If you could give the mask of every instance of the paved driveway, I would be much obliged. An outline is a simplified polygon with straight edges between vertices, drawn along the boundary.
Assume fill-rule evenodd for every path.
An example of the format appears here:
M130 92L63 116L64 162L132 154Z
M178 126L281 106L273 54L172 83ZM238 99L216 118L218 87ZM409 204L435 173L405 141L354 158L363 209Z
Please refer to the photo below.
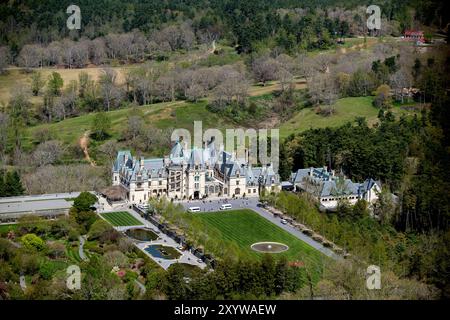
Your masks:
M203 212L210 212L219 211L220 205L226 203L232 204L233 209L250 209L254 211L264 218L278 226L292 235L316 249L325 255L334 259L341 259L341 257L328 248L325 247L321 244L289 224L285 224L281 223L281 218L275 216L261 207L256 206L259 202L259 198L248 198L248 200L238 199L218 200L204 200L178 202L186 209L193 206L200 207L201 212L196 214L200 214Z

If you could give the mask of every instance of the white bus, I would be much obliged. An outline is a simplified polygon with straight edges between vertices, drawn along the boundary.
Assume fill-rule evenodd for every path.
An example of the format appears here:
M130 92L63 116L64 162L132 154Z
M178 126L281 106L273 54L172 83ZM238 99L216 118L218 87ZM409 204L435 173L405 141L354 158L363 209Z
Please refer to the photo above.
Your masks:
M188 212L192 212L190 213L196 212L200 212L200 207L189 207Z
M230 204L222 204L219 209L221 210L225 210L233 208L232 207L232 205Z

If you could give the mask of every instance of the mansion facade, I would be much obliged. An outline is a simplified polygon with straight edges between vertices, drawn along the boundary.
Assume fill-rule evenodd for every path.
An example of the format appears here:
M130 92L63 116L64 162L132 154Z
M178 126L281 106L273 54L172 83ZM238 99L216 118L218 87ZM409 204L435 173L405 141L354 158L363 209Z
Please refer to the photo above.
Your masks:
M208 197L251 197L258 196L263 189L270 192L277 192L280 188L280 179L278 173L274 171L272 164L260 167L252 167L247 156L243 159L238 159L234 154L224 151L222 146L217 150L213 138L209 142L204 144L203 148L197 148L187 149L180 140L174 144L169 155L162 158L137 158L132 156L130 151L119 151L112 170L112 176L113 186L117 186L122 189L128 201L133 204L146 204L151 197L167 196L169 199L182 200L202 199Z
M319 168L311 168L300 169L291 174L290 184L293 185L296 190L310 193L319 200L321 210L333 210L337 208L339 201L344 200L353 205L359 200L365 200L370 205L376 202L382 190L380 182L372 179L366 179L363 183L353 182L352 180L336 176L333 170L328 170L327 167Z

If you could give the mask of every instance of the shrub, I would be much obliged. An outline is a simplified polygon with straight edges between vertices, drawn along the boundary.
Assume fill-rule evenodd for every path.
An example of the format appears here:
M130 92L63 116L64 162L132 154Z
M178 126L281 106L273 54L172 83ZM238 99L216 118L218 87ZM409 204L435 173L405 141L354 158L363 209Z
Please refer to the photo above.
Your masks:
M41 238L36 235L31 233L32 234L27 234L21 237L21 242L25 248L32 250L43 251L46 247L45 242Z

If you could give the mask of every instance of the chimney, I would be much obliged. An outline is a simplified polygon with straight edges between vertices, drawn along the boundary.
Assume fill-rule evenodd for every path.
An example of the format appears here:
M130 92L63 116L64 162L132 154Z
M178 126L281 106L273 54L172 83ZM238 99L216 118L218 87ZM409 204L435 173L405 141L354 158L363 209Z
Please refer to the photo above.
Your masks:
M309 173L309 177L310 175L312 178L313 174L313 167L310 167Z
M141 157L140 162L140 169L143 170L144 168L144 157Z

